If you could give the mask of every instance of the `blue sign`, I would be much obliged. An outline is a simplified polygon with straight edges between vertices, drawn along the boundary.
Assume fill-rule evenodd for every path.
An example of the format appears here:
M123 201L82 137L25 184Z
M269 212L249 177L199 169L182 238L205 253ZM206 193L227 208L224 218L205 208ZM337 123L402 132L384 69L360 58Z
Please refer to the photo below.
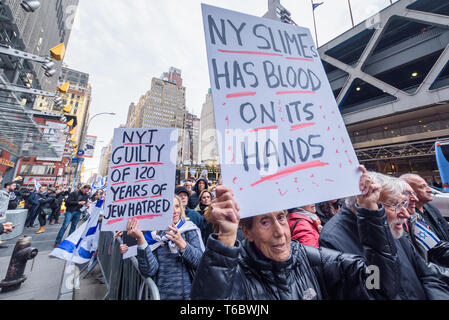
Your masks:
M85 153L84 150L80 150L77 152L77 156L80 157L84 156Z

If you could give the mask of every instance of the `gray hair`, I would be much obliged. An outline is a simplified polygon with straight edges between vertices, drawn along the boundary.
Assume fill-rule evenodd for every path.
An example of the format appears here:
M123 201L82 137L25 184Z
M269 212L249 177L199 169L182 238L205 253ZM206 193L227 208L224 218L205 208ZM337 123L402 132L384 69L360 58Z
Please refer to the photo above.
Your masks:
M382 188L380 198L386 200L396 195L404 193L405 189L404 181L400 179L383 174L371 171L366 172L370 178L377 184ZM345 204L347 208L354 212L355 212L356 196L345 198Z
M400 179L375 172L368 172L369 176L378 184L380 185L381 189L380 199L386 200L399 194L403 194L405 190L406 186L404 185L404 181Z

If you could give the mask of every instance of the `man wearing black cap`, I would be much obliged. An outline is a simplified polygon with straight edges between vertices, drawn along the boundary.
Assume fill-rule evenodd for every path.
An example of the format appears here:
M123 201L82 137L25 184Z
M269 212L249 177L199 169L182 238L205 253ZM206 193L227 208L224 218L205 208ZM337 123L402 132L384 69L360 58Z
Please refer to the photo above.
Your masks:
M176 195L180 198L183 205L185 209L185 213L188 218L201 229L202 229L203 223L203 218L199 213L194 210L190 209L187 205L189 200L189 195L188 191L185 187L181 186L176 188L175 189L175 195Z

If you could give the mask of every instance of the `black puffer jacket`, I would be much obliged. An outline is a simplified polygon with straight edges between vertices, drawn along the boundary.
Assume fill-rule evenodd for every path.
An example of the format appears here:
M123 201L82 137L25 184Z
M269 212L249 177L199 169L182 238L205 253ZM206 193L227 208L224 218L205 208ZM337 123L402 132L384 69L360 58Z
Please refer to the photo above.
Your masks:
M191 294L192 299L296 299L369 299L375 297L380 293L386 298L396 297L398 288L398 266L396 260L396 249L393 243L391 235L384 225L384 211L373 211L362 209L359 216L361 234L367 235L361 238L366 248L366 254L364 258L358 256L345 254L325 248L319 249L302 245L295 241L291 241L291 256L286 262L276 262L259 256L255 251L252 244L245 239L241 244L238 240L234 247L227 246L217 239L217 234L212 234L208 240L207 247L196 273ZM368 276L366 269L367 265L379 265L380 284L381 292L370 292L365 284Z
M84 206L77 203L83 201L87 202L88 200L88 194L84 194L79 190L77 190L71 193L70 193L67 199L66 204L66 211L69 212L78 212Z
M449 295L448 286L440 280L435 268L429 268L426 263L418 254L411 243L405 236L399 239L393 240L397 249L397 259L400 272L399 277L400 284L399 293L395 299L411 300L442 299L449 299ZM366 247L361 240L364 236L357 227L357 217L344 205L340 211L327 223L320 234L319 242L320 246L337 250L348 253L360 255L366 252ZM386 219L385 220L385 227L389 229Z

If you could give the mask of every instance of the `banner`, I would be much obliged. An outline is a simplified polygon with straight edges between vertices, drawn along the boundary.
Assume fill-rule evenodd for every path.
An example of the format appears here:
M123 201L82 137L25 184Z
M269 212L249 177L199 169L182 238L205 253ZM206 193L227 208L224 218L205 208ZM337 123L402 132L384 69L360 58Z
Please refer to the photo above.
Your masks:
M220 162L224 183L233 189L235 197L241 208L240 215L246 217L359 194L359 164L309 29L202 4L203 18L212 94L220 156Z
M93 158L94 154L95 147L97 138L96 136L88 136L90 135L86 136L86 140L84 150L84 157L89 158Z
M107 186L105 207L102 223L102 231L124 231L128 220L132 218L139 219L139 229L144 230L164 230L171 224L173 213L172 203L174 196L178 129L151 129L117 128L114 133ZM170 137L176 137L173 142Z

